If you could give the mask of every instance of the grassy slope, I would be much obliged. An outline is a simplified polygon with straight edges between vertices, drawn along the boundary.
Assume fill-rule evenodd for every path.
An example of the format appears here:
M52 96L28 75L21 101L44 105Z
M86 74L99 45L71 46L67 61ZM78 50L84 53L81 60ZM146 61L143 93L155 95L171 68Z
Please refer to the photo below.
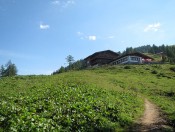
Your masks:
M153 60L156 62L158 62L162 60L161 58L161 55L149 53L145 53L145 55L147 55L155 59Z
M138 93L141 93L143 97L144 96L151 99L154 102L159 106L161 107L162 111L166 113L172 125L175 125L175 85L175 72L171 71L169 67L175 67L174 65L164 64L166 65L138 65L132 66L134 65L129 66L130 68L131 69L126 69L124 68L128 66L119 66L107 68L99 69L95 71L103 76L104 75L108 75L112 82L123 89L132 90Z
M143 101L135 92L121 89L113 84L108 77L103 76L99 75L92 71L84 71L72 72L58 75L56 76L22 76L10 78L5 78L0 81L0 123L1 131L44 131L45 129L49 131L70 131L74 130L81 131L114 131L123 130L132 124L133 120L140 116L143 110Z
M81 130L119 130L126 129L128 125L132 125L133 121L141 115L143 111L143 98L145 97L149 98L154 102L161 107L161 108L168 116L173 125L175 122L175 90L174 86L175 82L175 72L170 71L169 68L175 66L169 65L134 65L126 66L120 65L122 66L114 66L98 68L80 71L64 73L54 76L32 76L9 78L0 80L0 101L1 105L0 114L0 125L2 129L12 130L15 129L19 130L20 129L14 125L26 126L23 130L27 130L27 126L30 127L32 122L34 125L32 131L37 130L41 130L45 127L54 126L51 128L46 129L69 130L76 126L74 129ZM63 117L57 119L52 116L57 108L71 109L69 110L76 109L77 113L61 111L59 116ZM13 110L16 113L18 117L22 116L19 122L11 111ZM39 122L45 125L35 129L35 124L37 127ZM44 106L44 108L38 112L38 106ZM47 98L51 102L42 102ZM13 115L5 119L5 117L9 114ZM71 89L72 87L77 89L77 91ZM54 104L58 102L63 105ZM37 121L31 121L29 119L34 119ZM89 121L95 124L88 124ZM25 117L28 112L29 117ZM15 108L12 108L8 105L11 105ZM92 113L87 114L89 110ZM45 109L49 113L45 113ZM59 127L55 125L59 123ZM17 112L17 107L20 112ZM62 122L57 121L62 119ZM98 105L98 108L94 107ZM50 116L44 116L48 114ZM33 110L30 109L32 106ZM9 127L4 127L6 125Z

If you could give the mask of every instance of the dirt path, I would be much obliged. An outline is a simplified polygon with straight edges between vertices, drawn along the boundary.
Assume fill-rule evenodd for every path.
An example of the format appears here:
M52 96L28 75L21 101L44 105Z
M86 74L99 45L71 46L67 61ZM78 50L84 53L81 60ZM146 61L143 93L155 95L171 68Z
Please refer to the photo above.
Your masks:
M133 129L133 131L140 132L158 132L169 131L173 131L173 129L171 127L167 125L167 122L164 118L164 117L160 112L159 108L152 103L146 99L145 100L145 111L143 117L142 117L136 122L136 126Z

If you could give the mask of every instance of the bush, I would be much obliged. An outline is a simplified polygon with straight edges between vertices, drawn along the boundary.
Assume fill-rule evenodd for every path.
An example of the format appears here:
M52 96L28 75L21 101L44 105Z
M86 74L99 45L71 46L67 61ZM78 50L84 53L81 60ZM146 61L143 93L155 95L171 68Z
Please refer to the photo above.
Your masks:
M170 70L174 72L175 72L175 67L170 67Z
M167 76L163 73L160 73L156 76L161 77L165 77Z
M151 70L149 68L145 68L145 70Z
M131 66L127 66L129 65L125 66L124 65L124 69L131 69Z
M154 70L150 73L155 74L159 73L155 70Z

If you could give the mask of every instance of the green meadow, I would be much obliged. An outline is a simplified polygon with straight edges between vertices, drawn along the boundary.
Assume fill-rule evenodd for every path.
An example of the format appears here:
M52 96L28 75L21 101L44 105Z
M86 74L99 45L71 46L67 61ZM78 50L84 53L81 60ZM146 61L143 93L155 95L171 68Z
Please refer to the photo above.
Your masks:
M144 111L144 98L148 99L160 107L161 111L165 114L170 125L175 126L175 65L165 64L158 65L158 64L151 65L128 65L106 66L77 71L72 71L52 76L19 76L4 78L0 78L0 131L126 131L133 125L134 121L140 118Z

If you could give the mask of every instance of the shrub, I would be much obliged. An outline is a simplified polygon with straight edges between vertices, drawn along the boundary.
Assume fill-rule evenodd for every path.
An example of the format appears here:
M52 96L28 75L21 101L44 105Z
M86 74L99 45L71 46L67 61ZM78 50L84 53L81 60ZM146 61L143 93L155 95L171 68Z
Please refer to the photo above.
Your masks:
M151 70L149 68L145 68L145 70Z
M131 69L131 66L127 66L129 65L125 66L124 65L124 69Z
M159 77L165 77L167 76L163 73L160 73L156 75Z
M170 70L174 72L175 72L175 67L170 67Z
M166 92L166 96L171 97L173 97L175 94L175 92L171 90L172 91Z
M159 73L155 70L154 70L150 73L155 74Z

